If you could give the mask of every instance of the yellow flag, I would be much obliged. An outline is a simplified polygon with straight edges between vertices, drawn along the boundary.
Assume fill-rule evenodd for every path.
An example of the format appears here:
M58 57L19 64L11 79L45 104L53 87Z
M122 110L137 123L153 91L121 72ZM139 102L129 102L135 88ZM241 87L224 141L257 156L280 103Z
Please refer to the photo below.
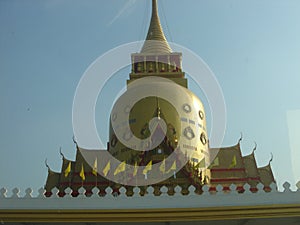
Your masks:
M236 160L236 156L234 155L231 163L229 167L230 168L231 168L235 167L237 163Z
M176 170L176 162L175 160L170 168L167 173L168 173L173 170Z
M71 163L70 161L67 167L64 172L65 177L67 177L71 171Z
M124 161L120 163L114 172L114 175L116 175L121 172L125 171L126 163L125 161Z
M205 167L205 157L193 168L198 169L196 168L201 168Z
M219 159L217 156L209 167L209 169L215 166L219 166Z
M214 167L215 166L219 166L219 158L217 156L213 162Z
M152 169L152 159L146 166L143 171L144 176L146 174L148 174L146 173Z
M133 176L136 176L138 169L137 162L135 162L133 174Z
M103 173L105 177L108 173L110 169L110 161L109 161L103 170Z
M83 164L82 165L81 169L80 174L79 174L83 181L84 179L85 181L85 176Z
M159 170L163 173L165 173L165 159L164 159L161 164L159 168Z
M94 162L94 164L92 170L92 174L95 174L93 175L97 176L97 172L98 174L97 169L97 157Z

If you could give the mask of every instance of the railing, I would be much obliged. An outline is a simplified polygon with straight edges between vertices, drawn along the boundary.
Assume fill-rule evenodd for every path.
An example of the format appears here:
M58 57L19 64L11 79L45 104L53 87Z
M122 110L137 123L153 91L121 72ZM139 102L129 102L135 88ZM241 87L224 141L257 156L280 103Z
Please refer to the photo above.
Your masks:
M278 220L275 218L291 218L295 222L292 224L298 224L300 217L300 182L297 183L297 190L292 191L290 183L283 183L283 191L279 191L274 183L268 189L259 183L253 192L249 184L243 185L243 193L234 185L224 187L219 185L211 192L209 186L203 186L201 192L193 186L190 186L187 191L177 186L174 189L173 195L169 195L168 188L165 186L161 187L159 197L155 191L158 187L153 187L149 186L145 195L141 196L145 189L134 187L132 196L128 196L126 188L122 186L119 190L114 190L109 187L99 192L98 188L86 191L83 187L75 191L79 193L77 197L72 197L72 190L69 188L65 189L65 195L60 198L58 189L53 189L50 197L45 197L45 191L42 187L36 194L29 188L25 190L25 194L21 196L18 188L9 191L4 188L0 189L0 221L2 225L8 222L48 222L52 224L56 222L124 222L177 221L224 220L228 219L233 220L250 219L255 224L259 219L274 218L272 221Z
M96 187L87 193L83 187L77 190L78 196L72 198L72 190L68 188L64 190L65 194L63 197L59 196L59 189L53 188L51 197L45 197L45 190L42 188L35 194L31 188L26 189L23 196L20 195L20 189L15 188L10 192L4 188L0 189L0 209L83 209L128 209L167 208L180 208L232 206L264 205L269 204L300 204L300 182L297 183L297 190L293 191L290 189L291 185L287 182L283 184L283 191L278 191L276 184L272 183L267 190L260 182L253 193L253 187L245 183L242 194L234 184L225 189L220 185L216 186L215 192L210 191L210 187L206 185L202 186L202 191L199 193L193 185L188 188L188 193L182 194L182 188L178 186L175 187L172 195L168 195L168 187L164 186L160 188L160 195L154 194L154 188L150 186L146 188L146 195L140 196L140 187L133 187L133 196L128 196L126 188L122 187L116 191L109 187L105 189L104 194Z

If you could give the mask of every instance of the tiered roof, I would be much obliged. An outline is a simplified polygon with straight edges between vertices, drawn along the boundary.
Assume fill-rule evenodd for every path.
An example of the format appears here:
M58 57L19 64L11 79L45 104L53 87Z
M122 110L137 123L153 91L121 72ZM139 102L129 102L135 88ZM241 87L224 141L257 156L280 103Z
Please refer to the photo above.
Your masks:
M210 179L209 183L214 187L219 184L227 184L229 189L231 182L241 187L248 182L253 189L254 192L256 186L259 182L263 183L267 189L272 182L275 182L270 164L264 167L258 168L257 165L254 154L256 146L250 155L243 156L240 147L240 139L237 144L229 147L215 148L210 149L211 152L215 152L218 151L214 161L217 161L218 163L213 162L211 167L209 168L210 172Z
M188 186L193 185L199 188L198 192L201 192L201 186L205 184L210 186L210 191L216 191L216 185L222 185L224 191L229 191L231 184L235 184L238 191L244 191L243 187L247 182L250 186L250 190L254 192L257 191L256 187L258 183L262 183L264 186L266 191L270 190L271 183L275 182L270 163L263 167L258 168L254 156L254 150L250 155L242 156L239 141L237 144L229 147L220 148L215 159L207 170L205 174L211 174L206 179L200 175L202 173L200 169L195 167L189 162L179 171L177 172L175 177L172 177L163 182L152 185L155 190L159 190L160 187L164 185L170 187L170 194L172 193L172 189L177 185L181 186L187 193ZM91 194L91 190L95 187L99 188L101 194L105 195L105 189L108 187L112 187L117 194L122 185L110 181L102 174L94 175L92 167L85 160L81 153L85 149L80 149L77 145L76 161L71 161L62 156L62 167L60 173L52 171L48 166L48 175L45 188L47 190L46 195L50 195L52 189L55 187L60 190L60 195L64 196L64 190L69 186L73 191L73 196L77 196L79 187L83 187L87 190L86 195ZM84 168L85 180L80 177L80 172L83 165ZM71 166L70 174L65 174L70 164ZM210 148L211 152L218 150L215 148ZM128 191L128 195L134 194L129 192ZM156 195L159 195L159 191L157 191ZM156 156L153 156L154 162Z

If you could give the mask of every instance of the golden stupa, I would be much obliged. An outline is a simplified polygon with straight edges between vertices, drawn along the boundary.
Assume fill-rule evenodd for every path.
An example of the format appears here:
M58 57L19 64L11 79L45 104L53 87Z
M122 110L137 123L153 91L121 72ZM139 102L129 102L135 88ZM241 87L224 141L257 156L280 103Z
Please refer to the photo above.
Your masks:
M196 187L196 193L202 194L201 187L205 184L210 186L210 191L215 192L217 184L222 184L224 191L229 191L230 184L235 184L240 192L243 192L243 184L249 183L252 191L256 192L256 184L261 182L267 191L274 179L270 163L264 167L258 168L255 160L254 151L249 155L243 157L240 147L240 142L230 147L218 148L218 153L211 159L209 154L217 149L210 148L206 130L205 110L202 103L198 97L188 90L188 83L182 68L182 53L173 52L164 35L160 22L156 0L152 0L152 15L146 39L140 52L131 54L132 67L127 82L127 86L140 78L155 77L167 79L177 84L174 97L181 108L180 116L174 106L164 99L157 96L146 97L137 102L129 111L125 110L111 113L112 121L121 113L129 113L129 125L133 135L141 139L149 139L149 122L153 117L164 119L166 126L166 133L160 144L146 152L136 151L124 145L110 124L109 133L109 138L107 150L110 154L119 160L132 165L146 166L150 162L154 164L162 161L170 155L178 146L179 140L185 139L184 146L190 153L186 162L174 175L163 181L153 184L154 194L160 195L160 186L167 186L169 195L174 194L174 189L178 184L182 189L182 194L188 194L188 188L191 184ZM95 174L91 165L87 163L81 153L81 148L76 144L77 148L76 159L72 161L63 157L61 172L54 172L48 166L48 175L45 187L47 196L52 195L51 190L55 187L60 190L59 195L63 197L65 188L69 187L73 190L72 195L77 197L79 188L83 186L86 190L86 195L90 195L96 185L99 189L99 195L105 195L105 190L109 185L117 195L121 186L126 187L128 197L133 194L133 186L123 185L113 182L106 178L106 174L102 172ZM146 194L144 186L139 186L141 190L140 195ZM204 159L212 163L208 166L202 163ZM174 162L177 167L182 163L179 159ZM174 164L167 164L165 169L171 168ZM188 101L183 98L183 94L189 97ZM123 100L121 96L117 103Z

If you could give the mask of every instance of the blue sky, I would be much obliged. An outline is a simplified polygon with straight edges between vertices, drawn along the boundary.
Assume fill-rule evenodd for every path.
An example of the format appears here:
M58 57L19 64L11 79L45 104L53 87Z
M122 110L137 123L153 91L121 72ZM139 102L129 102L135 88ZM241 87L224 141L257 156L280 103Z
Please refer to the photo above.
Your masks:
M0 118L0 144L1 148L0 169L0 187L32 187L36 189L44 185L47 173L44 163L46 157L51 168L58 171L61 167L60 147L67 158L75 159L75 149L72 140L72 102L77 84L87 67L98 57L118 45L145 39L150 17L150 1L132 0L97 1L61 0L26 0L0 0L0 101L1 105ZM274 158L272 166L277 181L281 185L285 180L294 183L300 179L300 140L299 136L300 132L300 62L300 2L296 0L246 0L191 0L181 1L159 0L159 7L161 20L167 39L191 49L207 63L216 76L223 90L227 109L227 128L223 146L236 144L243 131L242 151L244 155L251 153L255 140L258 144L256 155L259 166L267 165L272 151ZM97 125L101 136L105 139L108 134L108 117L111 106L111 99L104 96L114 97L124 86L130 70L125 68L113 77L99 98L96 115ZM190 88L203 99L200 89L191 81Z

